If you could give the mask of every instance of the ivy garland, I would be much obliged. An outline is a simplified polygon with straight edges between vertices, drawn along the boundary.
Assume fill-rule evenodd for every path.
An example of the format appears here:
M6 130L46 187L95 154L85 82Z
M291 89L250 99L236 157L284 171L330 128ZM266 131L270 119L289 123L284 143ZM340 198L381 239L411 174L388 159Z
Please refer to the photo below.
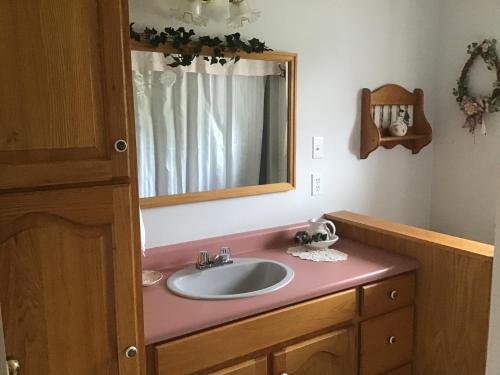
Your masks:
M170 56L174 62L167 64L172 67L189 66L195 58L199 57L204 47L211 48L212 56L204 56L203 59L211 64L219 64L223 66L230 61L236 63L241 59L239 52L252 53L261 53L272 50L257 38L252 38L246 42L241 39L241 35L238 33L226 35L223 41L219 37L199 36L196 41L192 38L196 35L192 29L188 31L182 27L175 29L171 27L166 27L163 31L159 32L154 28L145 27L142 33L135 31L133 27L134 23L130 23L130 38L140 42L145 41L156 49L160 44L172 46L176 53L164 53L165 57ZM224 54L230 52L230 58Z
M470 56L463 68L460 77L457 82L457 87L453 89L453 93L461 109L467 117L466 121L463 127L469 129L470 133L475 133L476 127L481 126L483 134L486 134L485 128L484 117L484 113L491 113L500 112L500 63L496 49L497 39L486 39L481 43L473 43L467 46L467 52ZM469 89L469 72L474 62L478 57L482 58L490 71L496 70L497 78L493 85L493 92L487 97L471 96Z

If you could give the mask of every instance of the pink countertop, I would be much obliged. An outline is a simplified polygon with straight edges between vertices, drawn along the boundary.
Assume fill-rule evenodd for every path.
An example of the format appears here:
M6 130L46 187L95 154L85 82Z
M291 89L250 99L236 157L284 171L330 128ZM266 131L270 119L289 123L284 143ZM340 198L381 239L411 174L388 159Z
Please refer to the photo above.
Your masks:
M163 271L165 279L155 286L143 289L144 307L145 341L146 345L157 343L278 308L365 284L378 280L415 270L418 266L417 261L346 239L342 239L332 247L348 254L347 262L321 263L302 260L286 254L286 249L293 244L292 239L295 232L304 228L303 224L290 226L194 242L150 250L145 258L143 268ZM197 251L203 249L212 250L225 245L232 246L233 257L261 258L279 261L288 265L294 270L295 276L291 283L275 292L266 295L234 300L211 301L203 300L192 300L174 295L166 288L166 278L175 271L195 261Z

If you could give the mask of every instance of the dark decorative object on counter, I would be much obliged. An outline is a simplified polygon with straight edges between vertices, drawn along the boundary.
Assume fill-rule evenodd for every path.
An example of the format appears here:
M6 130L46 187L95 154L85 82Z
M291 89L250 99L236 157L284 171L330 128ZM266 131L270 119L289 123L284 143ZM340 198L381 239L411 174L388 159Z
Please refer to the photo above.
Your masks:
M253 38L245 42L241 38L240 32L224 36L224 40L218 37L200 36L195 40L191 39L196 35L192 29L188 31L182 27L175 29L171 27L166 27L163 31L159 32L154 28L145 27L143 32L138 32L133 29L134 22L129 25L130 31L130 38L140 42L145 42L156 48L161 44L172 47L173 52L169 54L165 54L165 58L169 56L173 59L173 63L167 64L172 67L185 66L189 66L195 58L199 57L205 47L209 47L211 56L203 56L204 60L212 64L219 64L223 66L229 62L237 63L241 58L240 53L262 53L266 51L273 51L257 38Z
M295 238L295 242L299 244L304 245L309 244L313 242L318 242L325 241L329 238L327 234L317 233L311 236L305 231L301 231L296 233Z

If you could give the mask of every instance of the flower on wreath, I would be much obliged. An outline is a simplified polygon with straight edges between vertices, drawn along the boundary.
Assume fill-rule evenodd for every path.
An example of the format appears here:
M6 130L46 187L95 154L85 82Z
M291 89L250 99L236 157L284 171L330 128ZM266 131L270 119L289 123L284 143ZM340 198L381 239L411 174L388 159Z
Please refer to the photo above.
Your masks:
M486 100L482 98L470 97L465 96L462 101L462 106L466 115L470 116L475 115L479 113L485 112L487 106L487 102Z
M482 44L481 46L482 52L486 54L488 51L491 45L489 41L487 40L485 40Z

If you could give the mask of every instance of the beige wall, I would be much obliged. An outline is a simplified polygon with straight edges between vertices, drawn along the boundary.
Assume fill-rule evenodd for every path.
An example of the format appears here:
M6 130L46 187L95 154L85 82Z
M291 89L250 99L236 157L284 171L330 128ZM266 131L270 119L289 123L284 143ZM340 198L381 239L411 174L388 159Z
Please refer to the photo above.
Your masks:
M437 100L434 128L434 157L433 164L431 225L432 229L458 236L493 244L495 239L495 202L498 188L495 182L497 162L500 158L500 114L487 115L488 135L484 137L478 134L475 139L465 129L461 129L465 119L451 93L467 57L466 52L466 44L486 38L495 38L500 40L500 0L441 0L442 7L440 14L439 46L436 55L435 68L439 77L434 88ZM484 63L478 62L473 68L471 83L472 91L478 94L490 94L495 74L487 70Z

